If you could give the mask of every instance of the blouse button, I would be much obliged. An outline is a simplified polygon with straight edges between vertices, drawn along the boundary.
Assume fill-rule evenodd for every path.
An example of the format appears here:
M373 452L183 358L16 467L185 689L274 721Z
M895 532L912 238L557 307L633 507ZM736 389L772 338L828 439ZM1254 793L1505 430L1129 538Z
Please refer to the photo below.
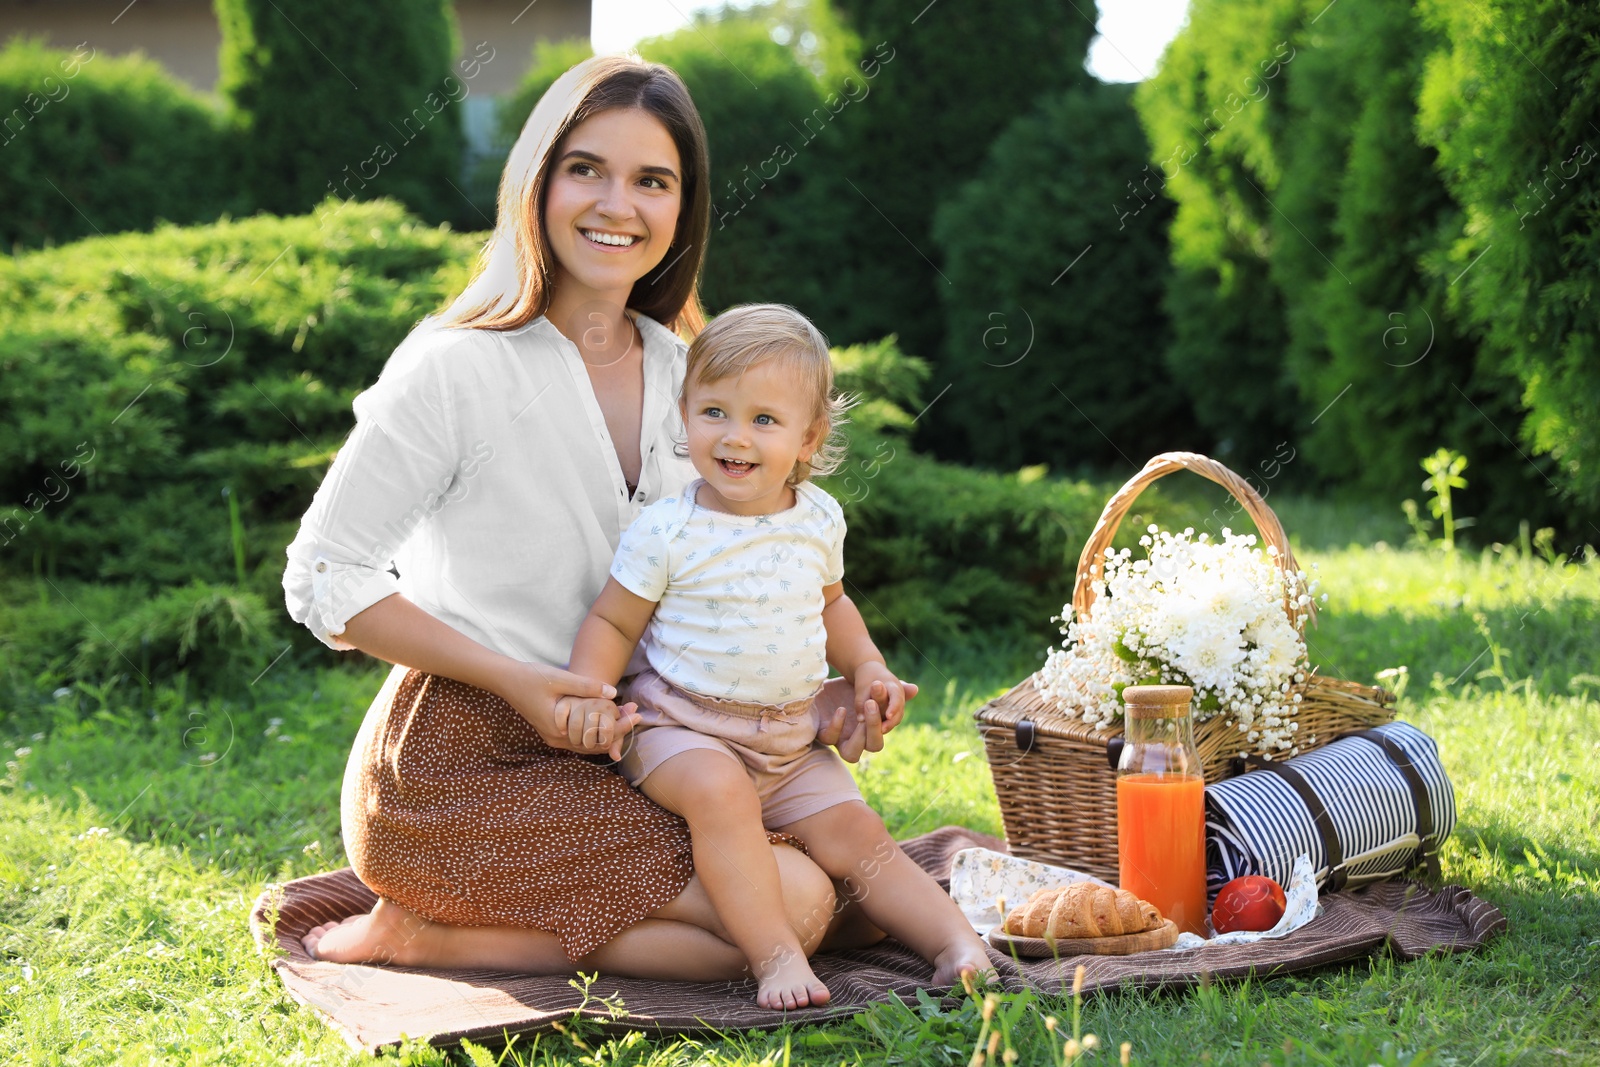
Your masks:
M318 562L314 568L319 572L325 572L327 569L327 562Z

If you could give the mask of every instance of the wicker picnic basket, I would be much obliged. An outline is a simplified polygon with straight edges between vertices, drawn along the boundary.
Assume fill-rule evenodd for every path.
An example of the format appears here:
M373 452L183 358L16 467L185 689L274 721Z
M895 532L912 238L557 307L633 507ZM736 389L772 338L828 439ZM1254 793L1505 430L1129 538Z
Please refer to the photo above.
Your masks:
M1121 724L1095 728L1059 709L1036 689L1033 675L975 712L985 746L1009 847L1014 854L1083 871L1115 882L1118 878L1117 820L1114 766L1121 747ZM1189 470L1225 487L1254 520L1264 544L1276 547L1278 565L1291 570L1298 568L1281 524L1260 495L1243 479L1213 459L1193 453L1169 452L1156 456L1109 500L1079 559L1072 604L1077 617L1086 617L1094 601L1093 587L1121 521L1145 486L1174 471ZM1298 742L1302 751L1312 750L1346 732L1369 728L1392 719L1394 697L1385 690L1329 678L1312 669L1295 690L1301 695ZM1240 753L1239 734L1220 714L1194 728L1207 782L1217 782L1234 772L1230 761Z

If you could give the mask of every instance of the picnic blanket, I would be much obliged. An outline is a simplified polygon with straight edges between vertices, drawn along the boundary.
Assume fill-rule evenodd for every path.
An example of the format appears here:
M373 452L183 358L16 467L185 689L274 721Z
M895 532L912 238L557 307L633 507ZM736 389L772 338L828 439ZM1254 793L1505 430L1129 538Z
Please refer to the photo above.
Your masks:
M249 921L257 943L275 956L271 964L292 997L318 1011L357 1049L374 1050L399 1043L404 1034L443 1046L461 1042L499 1043L503 1035L537 1031L568 1018L583 999L566 976L537 977L499 972L358 966L314 961L303 949L300 938L315 925L369 910L377 899L348 868L269 887L256 902ZM1416 882L1391 881L1322 897L1324 913L1286 939L1119 957L1089 956L1017 961L991 948L990 957L1005 991L1069 992L1077 964L1086 966L1084 988L1181 986L1198 982L1204 972L1217 977L1272 976L1365 957L1385 946L1401 959L1475 950L1506 927L1499 910L1458 885L1432 889ZM844 1017L897 994L908 1001L931 980L933 967L894 940L869 948L815 956L812 967L833 993L830 1005L777 1014L755 1005L755 982L681 983L602 976L591 989L592 996L617 995L628 1013L614 1020L602 1006L584 1011L609 1031L643 1029L664 1034L775 1027L784 1022L814 1022ZM900 843L910 857L947 886L952 856L961 849L978 846L1004 851L1001 840L959 827L946 827Z

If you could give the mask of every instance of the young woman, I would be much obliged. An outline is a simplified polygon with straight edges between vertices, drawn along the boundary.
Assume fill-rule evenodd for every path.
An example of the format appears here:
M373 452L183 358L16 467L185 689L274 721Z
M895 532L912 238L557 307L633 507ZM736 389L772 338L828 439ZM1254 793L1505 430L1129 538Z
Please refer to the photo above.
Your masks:
M497 226L475 279L441 316L423 321L391 357L377 383L355 399L356 426L333 463L288 551L284 585L290 614L334 649L359 649L396 665L369 710L352 749L342 796L344 844L354 870L381 898L372 912L313 929L304 943L320 959L561 974L582 968L630 976L720 981L747 973L694 875L688 827L590 757L606 751L578 719L562 730L553 712L559 696L614 696L614 687L561 670L588 607L603 586L621 532L643 505L681 490L694 469L672 450L686 343L702 322L695 286L708 229L709 183L704 130L683 83L666 67L611 55L582 62L555 83L532 113L502 175ZM773 835L785 913L809 955L822 943L865 943L883 935L848 908L836 908L831 880L781 835ZM881 747L880 723L859 723L840 747ZM825 695L831 706L854 707L853 692L841 679ZM837 918L823 933L818 914Z

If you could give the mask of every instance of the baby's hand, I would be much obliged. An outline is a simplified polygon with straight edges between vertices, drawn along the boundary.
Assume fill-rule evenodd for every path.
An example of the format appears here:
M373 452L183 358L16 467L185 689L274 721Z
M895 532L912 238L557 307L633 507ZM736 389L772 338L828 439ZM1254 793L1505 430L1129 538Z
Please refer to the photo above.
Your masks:
M854 681L858 717L866 717L873 706L882 722L881 731L886 733L893 729L903 718L905 701L907 697L904 684L881 662L874 661L863 664L857 669Z
M641 721L636 703L630 702L619 707L614 701L603 698L583 698L563 695L553 706L556 729L566 734L571 750L585 754L608 752L612 760L620 760L623 740L633 727Z
M828 695L836 705L831 715L820 719L818 739L837 748L841 757L849 762L857 762L864 751L880 751L883 746L883 735L902 721L905 701L914 698L919 690L917 684L896 679L882 663L864 665L856 673L857 684L846 686L841 678L830 682ZM841 703L848 691L849 705Z

